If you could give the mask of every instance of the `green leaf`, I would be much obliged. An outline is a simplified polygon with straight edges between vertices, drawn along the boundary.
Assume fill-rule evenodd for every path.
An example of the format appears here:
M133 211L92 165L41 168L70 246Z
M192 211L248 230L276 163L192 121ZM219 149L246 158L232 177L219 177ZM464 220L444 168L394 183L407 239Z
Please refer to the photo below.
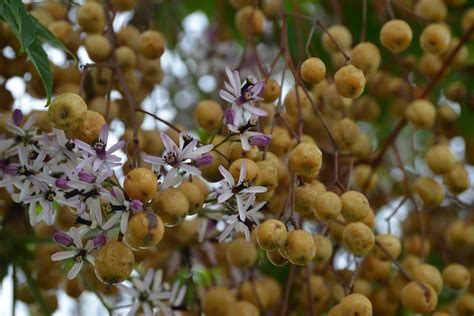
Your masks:
M51 99L53 82L52 81L52 74L47 55L42 46L44 43L48 43L68 53L76 59L74 55L45 27L34 17L27 11L21 0L2 0L0 3L0 18L4 20L10 27L17 38L20 42L22 47L22 52L26 53L35 67L42 81L46 92L48 105Z
M42 81L47 94L47 105L49 104L51 99L53 82L53 78L49 62L48 57L42 46L40 42L36 41L25 50L39 74Z

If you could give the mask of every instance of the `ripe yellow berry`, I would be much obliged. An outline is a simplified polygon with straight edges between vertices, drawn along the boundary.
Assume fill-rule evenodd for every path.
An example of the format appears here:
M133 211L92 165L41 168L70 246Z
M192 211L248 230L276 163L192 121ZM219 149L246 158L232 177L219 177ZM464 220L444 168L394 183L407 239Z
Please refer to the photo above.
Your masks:
M469 174L466 170L462 164L456 164L449 172L444 175L444 181L451 192L458 194L463 192L470 187L470 183Z
M104 97L96 97L89 101L88 102L88 109L99 113L105 118L107 109L107 103ZM118 116L120 111L119 107L119 103L115 101L111 101L109 107L108 119L114 118Z
M320 150L316 144L305 142L297 145L291 152L289 158L289 162L291 167L297 175L310 178L318 176L322 163L322 154Z
M272 137L269 146L269 150L279 157L281 157L287 154L295 144L294 139L290 135L287 129L283 127L279 126L274 126L272 133ZM267 131L270 132L270 130Z
M287 264L288 262L288 260L280 254L280 251L276 250L274 251L267 251L266 254L267 258L273 265L278 266L283 266Z
M333 249L331 241L326 237L322 235L313 235L313 240L316 247L316 255L314 260L317 262L325 262L331 258L333 251Z
M106 37L102 35L98 34L93 34L86 37L84 44L87 52L92 61L99 62L106 60L109 56L112 50L112 46Z
M320 58L312 57L307 59L302 63L300 71L302 79L309 83L313 84L317 84L325 78L326 74L326 67L324 63Z
M236 14L235 20L235 24L238 31L245 37L250 36L254 34L259 34L263 33L264 26L265 22L265 17L262 11L257 7L250 5L246 5L240 9Z
M327 307L327 303L330 298L331 294L329 284L326 284L326 280L322 276L318 275L310 275L308 280L304 281L303 286L299 289L299 301L303 309L307 310L312 300L313 308L317 311L323 311ZM308 295L308 285L310 286L311 292L311 299Z
M79 278L74 278L76 279L68 280L66 281L64 290L68 296L72 297L73 298L77 298L85 291L84 287Z
M376 73L380 65L381 59L380 51L377 46L372 43L368 42L362 42L354 47L351 53L351 64L355 66L358 69L362 70L366 77L370 76Z
M103 8L100 3L90 2L85 2L77 11L77 19L79 24L84 32L91 33L99 33L104 29L105 25L105 13Z
M287 238L288 233L285 225L280 221L275 219L271 219L264 222L258 227L257 232L257 242L261 248L267 251L271 251L276 250L284 246Z
M210 100L205 100L198 103L194 111L194 118L198 126L204 130L210 132L217 130L220 126L222 121L223 115L223 111L221 106L217 102Z
M403 51L409 47L412 40L413 34L411 29L409 25L405 21L401 20L394 19L389 21L384 24L380 32L380 40L383 46L389 50L394 53L399 53Z
M461 25L464 32L467 32L474 24L474 8L469 8L463 15L461 22Z
M189 211L188 215L193 215L197 213L202 207L204 203L205 197L200 188L198 184L194 181L192 182L184 182L176 188L181 191L186 197L189 203Z
M229 170L235 181L238 183L241 170L243 164L245 164L246 172L245 179L250 182L254 182L257 186L260 182L260 169L256 163L252 160L246 158L242 158L236 160L230 165Z
M278 179L279 159L274 156L276 159L275 163L268 160L258 161L257 164L260 170L259 171L260 177L260 181L259 185L266 187L269 191L277 189L278 183ZM267 151L267 159L270 155L269 154L274 155L268 152Z
M72 130L79 128L84 120L86 116L87 110L87 105L79 95L72 93L66 93L60 95L53 99L51 103L48 108L48 116L51 122L53 122L56 127L67 131Z
M355 255L358 256L363 256L367 254L371 251L373 247L375 242L375 238L374 234L370 228L366 225L361 222L354 222L356 223L351 223L344 227L342 236L344 247Z
M267 309L269 306L271 293L267 292L267 288L259 281L245 281L240 285L240 289L241 299L244 301L251 303L256 306L261 305L263 309Z
M347 221L352 222L360 221L367 217L371 211L369 203L365 195L359 192L355 191L347 191L341 195L342 209L341 214Z
M164 233L164 226L162 221L160 217L155 214L151 212L145 211L134 214L128 223L128 227L125 236L124 241L131 247L135 249L146 249L155 246L160 242L163 237Z
M284 103L289 116L297 117L300 107L303 117L309 117L313 111L310 96L307 95L302 87L299 86L291 89L286 95L284 99Z
M424 51L428 53L435 54L440 54L446 51L449 47L451 39L451 35L449 30L447 26L443 24L437 23L433 23L425 27L420 36L420 44Z
M401 252L401 243L399 239L395 236L391 234L379 234L375 236L376 243L380 246L374 248L374 255L378 258L382 260L388 260L397 259ZM391 256L387 256L384 251L379 248L381 247Z
M92 145L92 144L99 139L100 133L102 127L107 124L104 117L99 113L94 111L88 110L84 119L81 124L77 130L72 130L67 134L73 138L78 139L83 141Z
M165 49L165 40L163 36L158 31L148 30L140 34L138 38L138 52L146 58L151 59L157 59L161 57Z
M138 46L138 38L140 34L140 30L133 25L129 24L120 29L116 34L117 40L117 44L120 46L128 46L136 50Z
M162 155L164 150L164 146L160 136L160 132L156 130L140 130L142 131L138 133L140 140L140 134L142 135L143 141L143 147L145 151L149 154L157 156L161 156Z
M461 45L461 47L457 53L455 54L453 59L450 65L454 67L459 66L465 64L466 61L469 55L469 50L466 45ZM459 38L453 37L450 43L448 50L445 51L440 57L444 60L452 53L453 53L456 48L459 44L460 40Z
M296 265L306 265L313 260L316 254L316 247L313 240L311 234L304 230L296 230L289 233L284 247L284 253L290 262Z
M341 212L342 208L342 201L338 195L329 191L327 191L318 195L314 201L313 205L314 209L314 215L319 219L324 221L328 221L333 220L337 218Z
M333 125L332 130L335 141L340 146L342 150L350 150L356 147L355 145L357 142L360 134L360 130L357 124L352 120L348 118L343 119L338 121Z
M433 76L441 69L442 65L443 64L441 59L440 56L434 54L428 53L424 53L419 60L418 68L421 73L427 76Z
M166 226L171 227L175 226L183 221L188 214L189 210L189 203L185 195L179 190L172 187L158 193L153 201L154 210L157 215L160 216Z
M471 280L471 276L469 271L464 265L453 263L445 267L442 273L443 280L447 287L453 290L457 291L461 291L465 289L469 286Z
M403 289L401 293L401 299L403 306L409 310L414 313L419 313L423 314L432 312L436 307L438 301L438 297L436 291L432 287L432 286L424 282L412 281L406 285Z
M365 87L366 81L364 74L361 70L357 68L352 65L347 65L342 67L336 72L334 76L334 80L338 93L342 96L346 98L354 99L360 96L363 92Z
M229 165L228 161L218 153L216 151L212 151L208 153L213 157L211 164L210 164L200 167L201 172L201 176L206 180L210 182L217 182L221 180L222 179L222 175L218 169L221 164L224 168L228 169Z
M304 183L304 184L296 187L295 192L295 203L294 207L297 212L304 215L308 215L312 213L314 209L313 206L315 200L318 195L316 188L309 183Z
M114 53L119 67L125 70L130 70L136 67L137 62L137 58L135 52L130 47L126 46L121 46L116 49ZM130 72L131 75L134 72Z
M413 188L414 192L419 195L425 205L429 207L435 207L439 206L444 199L445 195L444 189L442 185L435 180L429 177L419 177L415 182Z
M354 293L347 296L342 299L340 303L342 315L353 316L372 316L372 303L367 297L363 295L358 293Z
M466 293L461 296L458 299L455 306L456 315L459 316L470 316L474 314L474 294L470 293Z
M439 270L435 267L429 264L420 264L415 267L413 273L413 278L417 281L426 283L433 287L433 288L439 295L443 287L443 278Z
M327 32L323 33L321 40L322 40L322 45L325 50L330 53L332 52L335 53L339 52L339 48L337 46L334 42L335 40L341 49L349 49L352 44L352 36L349 30L345 26L336 24L331 26L327 28ZM327 33L331 34L330 37Z
M59 39L62 43L66 45L70 39L74 31L73 28L72 24L68 22L63 20L58 20L60 21L55 21L51 23L48 27L49 31Z
M442 21L446 18L447 14L447 9L446 5L443 0L418 0L414 7L414 12L418 15L427 20L431 22L438 22Z
M460 81L455 81L448 84L444 92L445 96L450 100L455 101L459 103L461 103L467 95L466 87L464 83Z
M263 0L262 7L263 12L264 12L267 17L274 17L279 16L281 9L282 4L281 1L277 0Z
M377 185L378 181L378 177L376 173L371 169L370 165L364 164L360 164L355 167L353 171L353 179L356 187L360 190L370 192L374 190Z
M226 256L228 263L234 266L241 268L247 268L253 266L256 262L258 257L258 253L257 249L255 245L252 241L247 241L243 238L237 238L232 241L227 245Z
M120 283L130 276L134 266L134 257L133 253L124 243L113 240L109 240L105 245L100 248L95 257L95 263L94 268L95 274L100 281L106 284Z
M279 97L280 93L280 85L275 79L271 78L269 78L265 83L265 85L261 96L262 96L265 102L272 102L276 100Z
M415 128L421 129L425 128L429 128L433 126L435 121L436 111L432 103L427 100L420 99L416 99L410 103L406 109L405 114L407 119L412 123Z
M426 153L425 159L429 167L434 173L442 175L447 173L453 169L456 163L456 159L455 157L447 145L441 144L437 144L439 145L432 146Z
M155 175L151 169L145 168L134 168L126 175L124 183L124 189L128 196L132 199L137 199L143 202L147 202L151 200L156 194L157 190L157 179Z
M212 316L217 316L226 315L226 314L230 307L230 305L236 301L236 299L234 295L230 289L225 287L213 287L207 291L204 295L203 302L202 301L203 307L203 311L205 315Z

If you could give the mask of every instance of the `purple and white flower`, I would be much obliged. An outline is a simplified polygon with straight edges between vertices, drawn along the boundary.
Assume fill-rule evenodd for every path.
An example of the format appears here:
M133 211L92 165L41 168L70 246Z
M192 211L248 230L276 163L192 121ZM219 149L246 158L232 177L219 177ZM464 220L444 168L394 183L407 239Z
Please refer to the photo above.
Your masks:
M224 241L232 232L232 231L244 233L246 240L249 241L250 239L250 227L253 225L258 225L260 220L264 217L259 211L267 202L261 202L254 206L251 205L255 202L255 195L247 200L244 204L240 206L238 211L239 215L225 215L223 218L227 225L227 227L223 230L218 239L220 243ZM240 216L243 212L245 215L245 220L242 220Z
M37 119L37 115L32 115L22 126L23 120L23 115L21 110L17 109L13 111L11 116L7 118L7 130L16 137L22 140L15 146L9 149L8 154L9 155L15 154L18 146L21 145L25 146L29 151L32 147L37 149L35 145L38 140L43 136L37 134L37 129L33 125Z
M56 191L54 189L47 186L40 186L39 191L32 195L21 200L24 205L29 205L28 210L29 217L32 227L42 220L44 220L46 224L51 225L53 224L55 211L53 204L55 201L60 204L65 205L72 207L76 207L78 205L76 203L72 202L65 198L62 192ZM38 202L40 206L39 213L37 210L37 206Z
M107 125L103 125L100 131L99 138L92 146L80 140L75 140L74 142L78 149L83 151L84 159L78 164L77 169L81 169L87 166L91 166L94 173L103 168L110 174L113 174L112 168L116 167L121 165L121 158L113 154L115 152L121 149L125 145L125 141L120 141L108 149L107 149L107 143L109 130Z
M244 125L238 126L228 123L227 125L229 130L234 133L239 135L241 143L242 149L245 151L249 151L253 145L266 147L270 143L271 135L267 135L259 132L252 131L257 125L257 119L259 118L253 115Z
M62 163L66 160L76 162L78 158L77 154L74 150L76 146L74 141L66 138L65 132L59 129L54 129L52 133L47 135L47 136L43 141L44 145L47 149L48 153L52 158L50 163L58 165Z
M247 179L246 176L246 163L247 162L243 161L240 168L239 181L236 183L233 177L223 166L219 166L219 170L224 178L220 183L223 189L217 191L219 194L217 199L218 203L222 203L228 200L233 196L235 196L240 220L245 221L246 217L245 206L248 201L255 197L256 193L262 193L267 191L267 188L262 186L251 186L252 179Z
M163 311L167 314L171 312L170 306L176 306L181 304L186 293L186 286L173 286L171 292L167 283L163 283L163 274L162 270L155 271L149 268L143 279L139 278L132 278L132 287L129 287L123 284L116 285L121 291L131 297L135 301L131 309L127 315L136 315L141 306L145 315L146 316L153 316L155 307L159 311Z
M42 170L44 166L44 160L46 156L45 152L41 150L39 153L32 148L27 154L27 148L21 144L17 148L19 161L20 161L18 165L11 165L8 171L9 176L0 181L0 187L6 187L12 195L13 200L18 203L20 203L40 190L46 190L47 186L38 179L37 176ZM20 193L14 193L13 186L19 189ZM16 171L11 169L16 166Z
M243 115L243 109L257 116L266 116L267 112L259 108L254 106L255 102L263 100L259 95L263 90L264 86L263 82L259 81L251 77L244 78L243 84L241 81L240 75L238 71L232 71L226 66L226 73L229 81L224 83L226 89L221 89L219 92L220 97L226 101L232 104L232 108L235 112L238 119L240 119Z
M67 276L68 279L74 279L78 274L82 268L85 260L89 261L92 264L94 264L94 258L91 253L100 246L96 245L92 239L88 240L85 246L84 246L82 241L83 237L88 231L87 226L80 229L73 226L68 233L59 233L60 235L53 236L53 239L59 244L65 246L71 246L75 248L75 250L62 251L54 254L50 257L54 261L67 260L65 259L74 258L75 262L73 266L68 273ZM68 236L71 238L72 242L66 237Z
M101 207L101 197L100 193L103 181L111 175L106 170L102 170L97 176L84 171L78 171L78 180L70 180L67 185L72 189L63 195L67 198L78 202L78 215L83 214L87 209L92 217L97 222L98 226L103 224L103 219Z
M120 222L120 230L123 235L127 230L129 218L131 214L139 211L143 208L143 203L139 200L133 200L131 201L126 198L121 188L114 186L111 192L105 189L101 190L100 193L101 196L110 203L110 209L112 216L102 225L102 229L107 230L109 229L118 222Z
M177 181L178 173L180 171L184 171L192 175L200 175L201 172L197 166L202 165L203 161L201 159L207 160L204 162L207 163L209 159L206 154L208 154L212 149L214 145L208 145L197 147L199 141L188 134L181 132L179 136L179 146L165 133L160 134L162 140L165 147L165 151L162 157L158 157L149 155L144 155L143 160L152 164L154 168L160 169L162 166L166 166L170 167L163 181L161 188L166 189L171 186Z

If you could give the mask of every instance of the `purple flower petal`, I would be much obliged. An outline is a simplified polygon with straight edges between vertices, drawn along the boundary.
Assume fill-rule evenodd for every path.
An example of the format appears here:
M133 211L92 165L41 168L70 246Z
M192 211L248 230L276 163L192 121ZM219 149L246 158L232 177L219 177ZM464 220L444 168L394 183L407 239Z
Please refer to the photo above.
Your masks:
M135 200L137 199L130 201L130 208L134 211L136 212L142 209L143 203L139 200Z
M53 237L52 237L55 242L60 245L65 246L67 247L72 245L74 243L72 237L67 234L63 232L57 232L55 233L54 233Z
M21 111L22 110L17 109L13 111L12 115L12 119L15 125L20 126L23 120L23 115Z
M107 237L103 234L102 234L95 236L93 239L94 246L95 248L99 248L103 246L107 241Z
M83 182L93 183L95 180L96 179L94 175L88 173L83 171L79 171L78 175L80 180L85 181Z
M235 111L231 108L229 108L224 111L224 118L227 124L235 125L234 124L236 115Z
M68 180L64 178L60 178L55 181L55 186L57 186L59 188L63 189L67 189L69 188L68 184L67 186Z
M101 128L99 136L99 140L101 141L105 144L107 144L107 142L109 131L108 127L105 123Z
M261 134L262 135L257 135L250 138L249 140L251 145L254 146L254 145L258 146L262 146L266 147L270 143L271 137L271 135Z
M195 160L195 164L198 168L211 164L213 160L213 156L208 153L204 154L202 156Z

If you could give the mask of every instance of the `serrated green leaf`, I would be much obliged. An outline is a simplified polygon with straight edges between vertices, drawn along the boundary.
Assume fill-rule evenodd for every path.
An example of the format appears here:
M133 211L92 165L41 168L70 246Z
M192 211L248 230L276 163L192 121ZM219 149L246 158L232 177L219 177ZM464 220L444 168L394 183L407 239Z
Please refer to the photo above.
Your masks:
M77 61L75 57L52 33L27 11L21 0L4 0L0 2L0 18L4 20L10 27L17 38L20 42L22 47L22 51L28 55L39 74L46 92L48 105L51 99L52 91L52 75L48 57L42 46L43 43L48 43L70 54Z
M49 62L48 57L41 44L39 41L36 41L28 47L25 51L28 55L39 74L42 81L47 94L47 105L49 104L51 99L53 82L53 78Z
M42 40L42 42L46 42L59 49L64 51L68 54L73 57L75 62L77 63L77 59L75 55L65 47L61 41L57 38L44 26L34 17L31 17L37 21L37 30L36 28L38 38Z

